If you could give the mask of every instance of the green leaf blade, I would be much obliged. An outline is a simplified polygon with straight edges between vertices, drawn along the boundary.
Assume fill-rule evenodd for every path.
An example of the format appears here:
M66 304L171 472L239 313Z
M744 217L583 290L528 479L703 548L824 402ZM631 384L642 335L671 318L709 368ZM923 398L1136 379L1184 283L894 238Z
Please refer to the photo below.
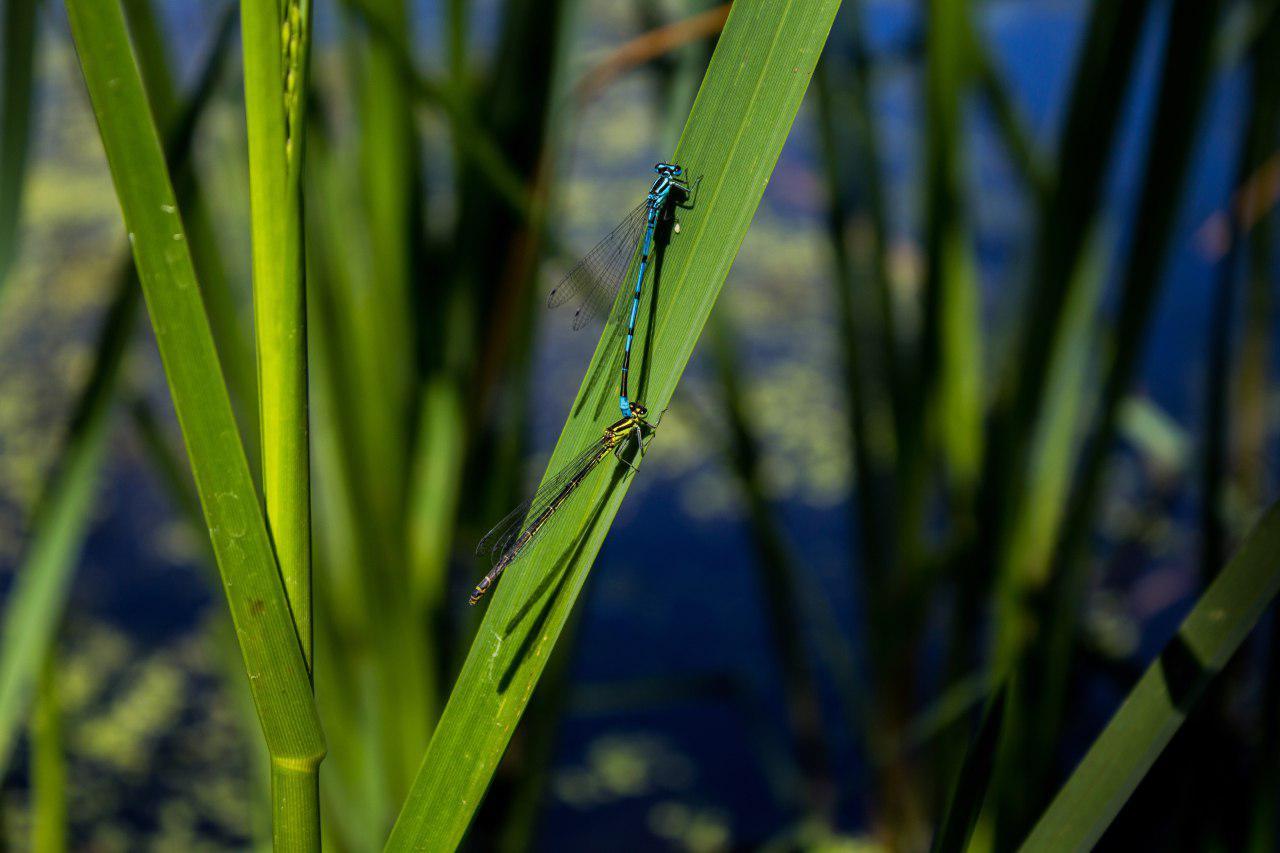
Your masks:
M693 186L692 207L680 214L681 230L656 257L657 272L636 331L635 399L647 404L654 418L665 409L687 364L757 208L805 92L839 5L838 0L793 0L785 3L739 0L728 18L674 157ZM603 465L592 474L499 584L386 848L451 850L460 842L559 635L623 497L631 474L624 466L608 472ZM606 334L597 350L547 471L555 473L617 416L616 353Z

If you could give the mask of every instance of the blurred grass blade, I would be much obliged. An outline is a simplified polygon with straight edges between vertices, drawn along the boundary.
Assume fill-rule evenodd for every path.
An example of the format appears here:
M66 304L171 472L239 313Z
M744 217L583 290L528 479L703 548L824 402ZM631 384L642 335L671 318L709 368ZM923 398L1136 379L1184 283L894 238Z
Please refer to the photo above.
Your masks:
M414 100L439 110L452 125L451 130L457 141L456 153L485 180L489 189L515 212L526 217L531 213L529 193L525 181L486 127L481 124L472 108L472 101L464 86L460 86L461 73L454 65L462 60L456 41L462 37L463 22L470 10L453 0L449 8L449 59L454 78L447 86L439 83L418 71L403 37L404 27L391 22L385 9L378 8L387 0L341 0L341 5L359 18L375 41L377 49L386 52L400 79L396 86L406 86Z
M831 79L831 63L829 55L820 62L815 75L814 88L828 197L827 223L834 270L832 282L840 327L841 363L856 481L856 496L850 503L861 556L860 567L871 596L886 567L888 558L884 543L885 512L889 502L882 499L885 477L883 461L875 455L869 433L869 424L874 406L869 382L863 377L872 373L864 342L874 331L868 318L876 315L858 310L868 302L855 283L847 236L848 220L842 198L841 151L837 141ZM872 157L873 152L858 150L854 158L861 160ZM872 215L872 227L878 233L879 220ZM880 368L887 378L891 373L888 364ZM850 85L855 92L860 92L860 82ZM878 330L881 335L889 335L891 329Z
M1280 502L1272 506L1246 539L1239 552L1204 593L1159 657L1151 664L1039 820L1023 845L1022 850L1088 850L1100 837L1187 716L1206 685L1223 668L1280 589Z
M1016 423L1023 427L1035 420L1044 391L1044 380L1075 264L1085 243L1100 200L1112 149L1111 142L1121 120L1127 87L1150 4L1149 0L1124 3L1098 3L1093 6L1075 74L1071 95L1057 148L1058 170L1040 222L1027 318L1019 334L1017 360L1011 360L1009 395ZM1004 458L996 445L991 446L993 459ZM1005 437L992 433L992 442L1002 443Z
M1051 182L1043 153L1039 150L1032 132L1008 88L995 59L984 43L981 34L975 31L971 14L967 22L968 52L981 94L992 112L996 130L1012 164L1017 170L1040 207L1048 200Z
M1033 618L1026 607L1031 595L1042 588L1047 580L1056 532L1060 525L1080 441L1082 415L1092 401L1088 385L1096 349L1098 304L1106 279L1106 250L1111 243L1099 228L1087 240L1083 258L1075 264L1078 280L1071 283L1062 321L1063 332L1050 358L1048 377L1053 384L1046 398L1043 417L1037 422L1029 440L1028 463L1035 476L1029 477L1022 500L1010 508L1010 533L1006 554L997 570L997 628L994 671L1007 672L1034 632Z
M37 30L36 12L38 0L5 0L0 26L0 146L0 289L15 256L31 129L34 52Z
M1114 324L1106 330L1099 401L1055 539L1047 582L1027 617L1038 629L1020 661L1012 692L1019 707L1010 713L1018 722L999 771L1005 794L998 815L998 845L1007 846L1022 837L1047 798L1053 747L1060 739L1071 669L1075 657L1077 633L1091 562L1085 558L1123 401L1139 363L1145 336L1161 288L1172 229L1178 212L1212 68L1211 49L1222 3L1205 0L1174 0L1160 60L1161 75L1154 118L1150 126L1141 191ZM1037 342L1038 381L1044 381L1053 342L1059 337L1067 314L1063 311L1044 341ZM1027 432L1021 432L1017 452L1025 459ZM1033 388L1038 411L1047 388Z
M962 132L962 102L969 79L967 4L962 0L930 0L928 20L926 86L926 226L925 249L927 257L921 378L931 395L931 416L951 482L961 496L970 491L980 465L983 391L983 374L977 269L963 201L964 177L964 136Z
M273 762L299 767L315 766L324 754L324 742L310 688L309 677L227 395L156 130L151 117L119 4L110 0L69 0L67 7L73 35L127 229L177 415L181 427L264 734Z
M753 546L764 614L768 622L781 667L785 702L798 764L804 775L805 785L794 805L798 810L821 822L830 821L834 789L829 763L830 745L826 742L821 700L813 665L814 657L805 646L805 626L814 621L804 612L802 597L805 579L799 574L796 560L768 500L760 444L751 424L749 404L743 393L740 362L731 326L718 316L712 320L708 343L712 350L719 380L726 431L725 449L728 465L738 482L747 507L748 529Z
M1069 312L1064 310L1089 236L1103 192L1108 165L1151 0L1134 0L1124 3L1094 3L1090 12L1057 145L1057 168L1040 213L1028 298L1014 341L1014 352L990 416L982 481L984 493L979 502L984 552L976 563L998 566L1005 558L1008 537L1019 535L1009 529L1013 511L1021 502L1029 468L1027 460L1044 398L1058 380L1046 378Z
M127 259L117 277L116 291L104 316L89 376L74 407L58 465L35 509L26 553L4 611L3 643L0 647L0 774L7 765L16 728L24 713L36 674L34 669L47 652L64 608L72 574L87 525L91 501L109 430L108 417L126 354L139 294L132 258ZM198 83L168 137L169 159L180 170L189 157L195 124L210 100L212 86ZM218 38L200 80L212 79L228 44L223 38Z
M357 145L360 202L367 208L368 280L356 292L364 291L361 310L348 319L355 331L350 365L359 373L352 389L358 392L356 408L369 423L363 449L370 473L365 482L373 516L385 527L398 517L407 471L399 450L411 443L404 430L413 422L416 340L413 282L413 240L418 227L419 147L414 132L411 96L398 57L409 63L409 14L407 0L367 0L370 19L381 24L388 36L368 38L355 55L355 107L360 129Z
M681 214L682 230L659 257L650 296L654 304L637 330L637 395L656 414L667 406L741 244L795 116L839 4L838 0L740 1L733 6L673 159L685 167L694 188L693 208ZM452 849L459 843L556 641L626 490L627 476L601 467L580 488L497 588L389 841L387 849ZM605 368L618 356L605 335L547 469L555 471L600 434L616 406L615 372Z
M59 853L68 849L67 833L69 789L68 785L57 667L58 656L55 649L49 649L42 664L31 722L31 796L32 850L41 853Z
M72 575L90 517L90 511L109 430L109 414L125 357L138 299L138 289L132 274L122 275L97 344L93 370L72 417L69 434L54 473L34 510L29 543L5 608L0 647L0 772L7 768L18 726L27 709L41 664L49 653L65 607Z
M1162 273L1197 134L1198 119L1208 90L1213 39L1221 3L1208 0L1178 0L1173 4L1156 115L1152 126L1142 192L1115 325L1110 331L1111 356L1106 361L1096 424L1085 447L1054 550L1049 593L1043 601L1054 603L1045 616L1039 660L1028 663L1042 689L1034 691L1039 708L1031 718L1040 730L1040 746L1057 741L1056 727L1062 711L1076 623L1080 612L1089 561L1082 559L1123 402L1138 365L1147 328L1164 280ZM1045 755L1039 746L1035 754Z
M966 849L978 820L991 778L1004 715L1006 691L1002 686L991 699L984 713L979 727L970 744L952 789L942 822L936 834L931 848L934 853L961 853Z

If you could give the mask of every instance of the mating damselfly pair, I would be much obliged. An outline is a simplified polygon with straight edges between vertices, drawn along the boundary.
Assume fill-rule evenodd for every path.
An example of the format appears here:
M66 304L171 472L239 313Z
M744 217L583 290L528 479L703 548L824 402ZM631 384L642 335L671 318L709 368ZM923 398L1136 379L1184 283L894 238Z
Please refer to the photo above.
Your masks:
M648 408L628 396L628 384L632 347L642 292L661 225L674 218L674 209L688 200L689 192L679 165L659 163L653 167L657 175L646 198L551 290L546 303L553 308L572 301L576 302L573 325L578 330L603 311L611 310L618 320L607 325L611 333L625 330L619 386L619 406L622 417L604 429L603 435L548 480L526 502L511 512L481 540L476 553L491 560L492 567L473 590L469 604L476 604L541 531L598 464L611 456L634 469L634 464L626 455L629 449L641 455L657 424L647 420ZM638 252L639 259L628 311L621 313L628 301L619 298L620 287Z

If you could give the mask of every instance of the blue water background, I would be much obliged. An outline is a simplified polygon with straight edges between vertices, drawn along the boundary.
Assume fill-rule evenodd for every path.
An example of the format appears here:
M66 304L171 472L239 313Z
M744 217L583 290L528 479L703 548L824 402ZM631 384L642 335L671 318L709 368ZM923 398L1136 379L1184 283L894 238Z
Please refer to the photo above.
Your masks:
M620 849L652 848L667 843L651 829L655 805L675 800L728 825L736 844L756 844L781 830L796 813L779 795L770 757L788 748L781 684L744 522L738 517L694 518L683 509L680 479L658 475L629 495L591 576L572 666L574 691L558 735L554 776L539 831L543 849L596 849L600 838L631 837ZM1191 239L1201 223L1229 199L1247 90L1245 79L1232 72L1215 82L1165 274L1166 285L1151 327L1138 390L1194 435L1200 424L1207 325L1215 271ZM104 515L94 527L72 606L110 616L146 646L189 632L206 608L222 606L200 569L162 564L144 547L153 520L167 514L158 486L139 470L113 464ZM1084 13L1081 3L995 2L983 7L983 31L1037 140L1050 151L1062 116ZM918 232L921 69L910 57L921 30L915 5L883 0L868 4L866 21L881 72L876 96L895 233L906 240ZM988 316L1005 317L1034 235L1028 203L981 107L971 110L973 194ZM792 500L778 508L809 588L818 590L851 643L858 639L856 570L850 570L847 509ZM589 765L592 745L611 737L655 738L680 759L670 773L657 772L639 794L574 803L557 794L557 782ZM1117 257L1122 258L1142 173L1161 33L1159 25L1151 26L1105 201ZM845 726L832 687L824 678L825 716L832 730L831 761L841 784L840 815L846 829L866 828L867 795L858 745ZM633 710L589 712L574 709L589 688L648 679L705 681L715 689ZM773 182L761 211L805 230L819 227L823 201L818 193L796 193L797 181ZM807 104L782 155L777 176L813 176L818 164L812 110ZM1147 660L1169 635L1189 603L1184 596L1144 624L1137 658ZM1117 697L1104 688L1074 721L1077 742L1098 729ZM175 33L199 46L203 32L185 19L193 4L175 2L167 9ZM751 234L722 297L731 305L740 282L750 279ZM796 298L824 303L826 267L812 270ZM544 448L554 436L562 408L549 407L533 443ZM748 376L776 352L745 337ZM436 5L419 5L423 44L435 44ZM695 355L690 383L709 373L701 355ZM482 42L493 39L483 14L476 15ZM1183 518L1195 505L1189 487L1180 502ZM639 159L648 162L667 154L656 149Z

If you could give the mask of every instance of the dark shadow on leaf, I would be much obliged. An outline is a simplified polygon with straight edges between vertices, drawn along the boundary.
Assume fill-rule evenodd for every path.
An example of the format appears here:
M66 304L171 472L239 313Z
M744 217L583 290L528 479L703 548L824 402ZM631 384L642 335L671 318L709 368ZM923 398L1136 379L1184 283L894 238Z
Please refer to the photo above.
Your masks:
M523 602L504 628L504 634L509 637L534 609L538 608L536 616L525 632L525 636L502 676L497 688L499 694L505 693L522 661L527 657L536 638L541 634L556 601L562 592L570 576L570 569L580 558L599 520L604 507L609 498L630 471L624 464L616 463L611 480L579 534L556 561L556 567L547 573L527 599Z
M1206 668L1180 634L1176 634L1168 643L1158 658L1158 666L1170 698L1179 711L1185 714L1191 710L1207 682L1215 673Z

